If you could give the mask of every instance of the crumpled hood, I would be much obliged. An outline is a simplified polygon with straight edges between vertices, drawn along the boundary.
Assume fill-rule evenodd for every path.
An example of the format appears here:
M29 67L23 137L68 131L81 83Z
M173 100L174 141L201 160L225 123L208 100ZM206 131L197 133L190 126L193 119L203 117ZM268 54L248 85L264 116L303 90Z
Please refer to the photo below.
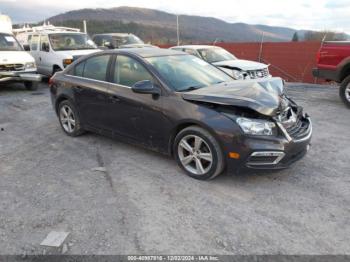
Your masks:
M234 81L227 83L220 84L191 91L182 94L183 99L190 101L195 101L211 103L213 104L228 105L247 108L251 109L261 114L268 116L275 116L281 105L283 100L281 96L284 90L282 78L269 78L271 79L254 80Z
M264 69L268 67L268 65L257 62L246 60L242 60L238 59L236 60L230 60L213 63L216 66L223 67L227 67L238 68L245 71L258 70Z
M0 51L0 64L23 64L31 62L35 62L34 58L28 53L24 51Z

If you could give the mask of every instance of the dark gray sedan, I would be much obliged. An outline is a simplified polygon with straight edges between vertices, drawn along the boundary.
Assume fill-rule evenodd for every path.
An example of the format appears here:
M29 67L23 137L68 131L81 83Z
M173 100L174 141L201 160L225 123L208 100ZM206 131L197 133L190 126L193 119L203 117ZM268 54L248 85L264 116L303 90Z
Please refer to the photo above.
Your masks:
M122 49L97 53L80 59L50 79L52 102L63 131L70 136L78 136L87 130L113 137L120 138L128 142L142 145L161 152L174 156L180 166L189 176L199 179L211 179L226 170L232 172L247 168L258 169L273 169L284 168L304 156L309 147L312 131L311 120L296 103L283 94L283 83L281 79L275 78L261 80L235 81L227 74L197 57L172 50L149 48L142 49Z

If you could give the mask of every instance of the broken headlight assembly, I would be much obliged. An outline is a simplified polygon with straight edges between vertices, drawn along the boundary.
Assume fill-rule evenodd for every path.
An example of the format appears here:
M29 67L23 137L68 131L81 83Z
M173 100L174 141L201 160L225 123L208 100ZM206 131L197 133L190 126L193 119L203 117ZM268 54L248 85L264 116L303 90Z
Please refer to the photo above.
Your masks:
M235 79L238 80L244 80L244 73L242 71L238 70L232 70L232 74Z
M276 124L270 121L258 119L252 119L241 117L240 117L235 120L245 134L263 136L270 136L275 135L277 134L276 125Z

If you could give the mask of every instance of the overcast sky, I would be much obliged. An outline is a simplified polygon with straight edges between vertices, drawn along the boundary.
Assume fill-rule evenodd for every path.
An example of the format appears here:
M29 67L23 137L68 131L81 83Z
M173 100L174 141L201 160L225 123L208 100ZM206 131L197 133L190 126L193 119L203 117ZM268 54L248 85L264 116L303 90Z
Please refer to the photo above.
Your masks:
M242 22L252 24L263 24L277 26L284 26L299 29L328 30L335 30L350 33L350 0L240 0L175 0L171 1L155 0L61 0L0 0L0 12L10 15L14 22L36 22L65 11L84 8L105 8L121 6L127 6L144 7L161 10L173 13L206 16L211 16L222 19L229 22Z

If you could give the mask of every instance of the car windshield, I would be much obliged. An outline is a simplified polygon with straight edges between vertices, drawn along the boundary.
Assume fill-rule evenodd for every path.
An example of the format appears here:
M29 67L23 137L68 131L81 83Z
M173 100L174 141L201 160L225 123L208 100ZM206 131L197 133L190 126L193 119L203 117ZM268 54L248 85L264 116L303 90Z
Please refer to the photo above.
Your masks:
M170 87L174 90L179 92L188 91L224 82L234 81L235 80L219 69L198 58L194 56L188 55L175 55L173 56L167 56L155 57L147 58L146 60L155 67L160 74L165 80Z
M89 36L85 34L69 33L59 33L57 34L50 34L49 37L52 48L56 51L71 50L97 49L95 48L97 48L93 41L89 38Z
M8 34L4 34L0 33L0 51L22 51L22 48L17 41L12 35Z
M233 55L224 49L220 48L209 48L205 49L199 49L198 51L204 60L210 63L221 62L221 61L236 60L237 58Z
M141 39L134 35L129 35L125 36L117 36L113 37L113 39L115 42L116 46L126 45L135 44L144 44L144 43Z

